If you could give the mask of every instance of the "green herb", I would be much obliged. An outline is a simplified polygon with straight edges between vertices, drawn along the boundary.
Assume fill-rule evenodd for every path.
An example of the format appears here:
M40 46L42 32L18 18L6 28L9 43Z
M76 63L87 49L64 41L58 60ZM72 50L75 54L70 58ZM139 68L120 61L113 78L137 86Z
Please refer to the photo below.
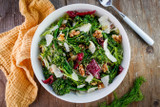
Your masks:
M131 103L137 101L135 102L140 101L142 101L144 97L140 89L140 85L141 86L144 81L145 83L145 79L142 77L140 77L136 79L134 83L134 85L130 92L126 93L125 95L118 99L116 95L117 94L114 94L115 98L113 102L109 105L106 105L106 102L101 103L99 106L100 107L125 107Z

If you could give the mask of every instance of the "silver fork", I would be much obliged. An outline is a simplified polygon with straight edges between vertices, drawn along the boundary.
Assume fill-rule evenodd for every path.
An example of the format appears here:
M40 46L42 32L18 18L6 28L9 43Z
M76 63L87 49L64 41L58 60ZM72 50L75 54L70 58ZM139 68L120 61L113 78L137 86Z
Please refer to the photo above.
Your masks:
M126 16L121 12L114 6L112 4L112 0L99 0L99 1L101 4L102 5L105 7L109 7L109 6L113 8L123 19L138 35L144 40L147 44L152 45L154 44L154 40L149 36L141 29L132 21Z

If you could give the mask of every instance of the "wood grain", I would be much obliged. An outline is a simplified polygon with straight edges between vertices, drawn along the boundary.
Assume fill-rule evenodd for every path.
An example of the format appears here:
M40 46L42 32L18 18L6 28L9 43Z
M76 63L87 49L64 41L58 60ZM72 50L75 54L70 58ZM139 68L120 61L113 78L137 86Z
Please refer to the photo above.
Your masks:
M155 40L155 43L153 47L147 45L118 15L118 14L114 12L111 8L105 8L118 18L117 19L121 22L125 29L128 35L130 41L131 49L131 55L132 53L130 65L127 75L121 84L116 90L119 97L126 93L130 88L133 84L134 79L139 76L143 76L146 78L147 82L143 84L141 88L144 95L145 95L145 99L143 101L134 103L129 105L129 107L160 107L160 54L159 56L160 50L160 35L159 31L160 27L160 0L113 0L113 4L126 15L141 28ZM88 107L97 107L99 102L107 101L108 103L112 102L113 98L113 93L97 101L91 103L81 104L69 103L61 100L53 96L46 91L39 83L35 77L39 89L37 98L35 102L30 107L42 107L46 106L51 107ZM19 11L18 4L18 0L0 0L0 32L6 31L16 26L21 24L24 20ZM50 0L56 6L54 7L59 8L68 4L79 3L86 3L93 4L99 6L98 0ZM6 107L5 100L5 86L6 80L4 75L2 71L0 71L0 107Z

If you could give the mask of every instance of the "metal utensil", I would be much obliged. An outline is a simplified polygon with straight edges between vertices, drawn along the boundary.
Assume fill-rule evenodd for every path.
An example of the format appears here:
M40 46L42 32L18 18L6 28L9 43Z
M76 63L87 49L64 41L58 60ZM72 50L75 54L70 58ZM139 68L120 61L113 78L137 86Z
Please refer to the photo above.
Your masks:
M123 19L138 35L148 44L151 45L155 44L154 43L153 39L149 36L141 29L132 21L126 16L121 12L114 6L112 4L112 0L99 0L100 3L105 7L109 7L109 6L113 8Z

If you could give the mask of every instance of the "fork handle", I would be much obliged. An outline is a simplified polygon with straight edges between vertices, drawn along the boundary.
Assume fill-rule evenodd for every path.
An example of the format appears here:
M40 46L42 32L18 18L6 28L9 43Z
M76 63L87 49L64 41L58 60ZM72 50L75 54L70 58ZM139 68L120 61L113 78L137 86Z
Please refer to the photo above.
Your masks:
M129 26L142 38L147 44L152 45L154 44L154 40L148 35L140 28L132 21L126 16L116 8L113 6L112 6L114 10L118 12L118 13Z

